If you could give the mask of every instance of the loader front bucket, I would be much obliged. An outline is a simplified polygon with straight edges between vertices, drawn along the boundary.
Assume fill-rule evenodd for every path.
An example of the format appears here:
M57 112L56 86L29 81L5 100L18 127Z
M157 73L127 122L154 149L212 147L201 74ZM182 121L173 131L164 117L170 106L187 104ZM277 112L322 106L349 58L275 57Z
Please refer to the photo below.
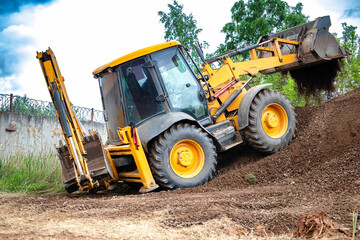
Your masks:
M331 24L329 15L328 16L320 17L311 22L294 27L268 36L261 37L257 43L260 43L273 38L281 38L299 42L298 46L281 43L280 47L282 55L296 53L299 61L295 63L264 71L263 73L270 73L286 71L302 67L309 66L336 59L342 58L348 55L346 51L340 47L334 36L328 31ZM271 52L260 52L259 58L264 58L273 56ZM271 42L267 44L271 44Z

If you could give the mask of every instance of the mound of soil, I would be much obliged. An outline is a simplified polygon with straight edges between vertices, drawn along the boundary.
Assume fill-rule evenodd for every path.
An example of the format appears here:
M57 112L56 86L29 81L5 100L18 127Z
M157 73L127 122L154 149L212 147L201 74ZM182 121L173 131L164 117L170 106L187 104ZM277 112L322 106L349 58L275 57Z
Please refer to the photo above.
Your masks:
M283 182L294 182L298 184L318 185L324 190L340 191L349 188L358 180L360 180L360 88L332 100L319 107L301 108L295 108L298 123L297 128L296 137L290 145L281 151L268 156L263 156L244 146L220 156L222 162L216 176L213 180L203 187L203 190L217 190L238 188L239 186L248 185L244 180L244 176L251 173L255 176L259 184L266 185Z

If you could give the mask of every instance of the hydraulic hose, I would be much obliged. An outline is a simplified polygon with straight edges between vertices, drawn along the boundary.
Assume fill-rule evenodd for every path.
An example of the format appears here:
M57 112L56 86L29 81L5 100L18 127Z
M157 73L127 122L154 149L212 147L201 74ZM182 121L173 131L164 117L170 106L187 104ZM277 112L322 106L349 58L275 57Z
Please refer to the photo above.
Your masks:
M60 123L66 136L68 137L72 137L72 134L71 129L69 123L67 119L67 115L66 113L64 104L62 100L58 89L55 82L53 83L51 83L51 87L53 95L54 100L54 104L57 112L59 116Z

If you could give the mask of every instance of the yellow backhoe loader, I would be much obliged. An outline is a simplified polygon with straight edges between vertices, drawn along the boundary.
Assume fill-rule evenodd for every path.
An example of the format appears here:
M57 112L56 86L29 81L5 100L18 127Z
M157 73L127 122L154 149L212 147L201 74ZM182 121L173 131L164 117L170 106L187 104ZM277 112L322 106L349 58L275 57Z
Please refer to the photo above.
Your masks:
M296 122L294 110L287 98L279 92L265 88L272 84L251 86L251 80L259 73L270 74L275 72L288 71L327 62L345 57L347 53L339 46L334 36L329 33L330 18L325 16L308 23L268 36L261 37L256 44L222 54L205 60L200 48L195 47L203 63L196 75L189 63L194 63L186 48L176 41L167 42L139 50L117 59L96 69L93 74L99 82L108 137L104 145L97 133L84 134L73 111L64 86L64 81L52 50L37 53L64 135L66 144L57 149L61 161L63 182L66 190L70 193L77 190L86 190L90 191L108 188L111 184L121 180L132 185L141 184L141 192L151 191L160 186L167 189L186 188L198 186L210 180L214 173L217 161L217 153L231 148L243 142L247 142L254 148L265 153L273 153L288 145L295 136ZM249 52L251 60L233 61L234 57ZM220 66L214 67L216 61Z

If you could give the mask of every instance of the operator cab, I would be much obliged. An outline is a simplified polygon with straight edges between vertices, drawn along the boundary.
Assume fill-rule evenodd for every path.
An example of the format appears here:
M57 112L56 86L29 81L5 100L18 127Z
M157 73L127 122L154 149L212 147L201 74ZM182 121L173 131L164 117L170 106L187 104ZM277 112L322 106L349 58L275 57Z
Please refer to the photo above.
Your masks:
M136 126L140 126L148 120L160 115L164 115L169 112L178 112L188 114L189 118L198 121L210 118L204 91L199 81L187 62L183 53L183 48L178 42L174 41L143 49L125 56L114 61L95 70L93 74L98 78L100 87L104 111L104 115L107 126L109 139L113 142L118 142L119 138L116 131L120 127L125 127L132 123Z

